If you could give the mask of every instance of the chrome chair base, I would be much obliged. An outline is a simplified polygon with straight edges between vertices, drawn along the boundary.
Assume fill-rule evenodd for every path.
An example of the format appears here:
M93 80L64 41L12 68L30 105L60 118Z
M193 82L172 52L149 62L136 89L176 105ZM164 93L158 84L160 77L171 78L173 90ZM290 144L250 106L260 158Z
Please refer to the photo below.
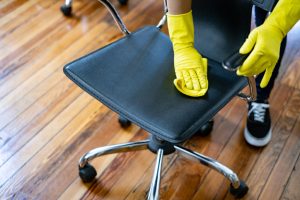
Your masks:
M72 2L74 1L70 0L65 0L65 2L60 8L61 12L65 15L64 16L68 17L72 16Z
M67 7L71 7L72 6L72 2L74 1L70 0L65 0L65 6Z
M96 170L88 162L92 160L103 155L105 155L123 152L136 151L149 149L149 146L152 146L151 151L154 153L153 146L157 146L158 148L156 152L157 156L156 161L154 172L150 188L148 195L148 200L159 200L159 193L161 173L163 159L163 155L170 154L165 151L163 146L154 145L150 143L158 141L152 138L148 139L150 140L145 140L137 142L131 142L120 144L107 146L94 149L88 152L83 156L79 159L79 174L81 178L84 182L91 182L96 176ZM201 154L185 148L179 145L173 145L175 149L179 154L197 161L206 166L218 172L227 178L231 183L230 188L230 192L237 198L241 198L247 193L248 189L247 185L242 181L240 181L238 177L232 170L213 159L205 156ZM166 142L168 146L170 143Z

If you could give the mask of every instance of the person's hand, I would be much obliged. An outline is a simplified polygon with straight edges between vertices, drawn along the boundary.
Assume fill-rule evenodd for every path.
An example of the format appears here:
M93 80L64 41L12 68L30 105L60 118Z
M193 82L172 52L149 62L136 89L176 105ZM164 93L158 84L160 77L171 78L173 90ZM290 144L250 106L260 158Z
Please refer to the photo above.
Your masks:
M181 92L189 96L196 97L202 96L206 93L208 89L207 68L207 59L201 57L197 50L192 47L181 49L175 53L174 60L176 78L174 82L175 87Z
M262 25L251 32L248 38L241 48L240 51L241 54L246 54L253 50L240 68L237 72L238 75L250 76L259 74L265 71L263 78L260 84L260 87L266 87L270 79L275 66L277 62L279 57L281 41L288 32L300 18L300 0L279 0L276 5L274 9L270 15Z
M242 65L237 72L238 75L249 76L257 75L265 71L263 78L260 84L262 88L266 87L272 75L272 73L277 62L279 57L281 41L282 41L283 37L281 30L268 24L264 24L259 27L255 28L249 35L248 39L245 42L240 49L240 54L246 54L251 53Z
M203 58L194 47L194 27L193 23L192 12L190 12L183 14L178 15L174 15L168 14L168 26L170 38L173 44L174 56L174 64L176 76L174 83L175 87L182 93L189 96L196 97L202 96L206 93L208 89L207 70L207 59Z

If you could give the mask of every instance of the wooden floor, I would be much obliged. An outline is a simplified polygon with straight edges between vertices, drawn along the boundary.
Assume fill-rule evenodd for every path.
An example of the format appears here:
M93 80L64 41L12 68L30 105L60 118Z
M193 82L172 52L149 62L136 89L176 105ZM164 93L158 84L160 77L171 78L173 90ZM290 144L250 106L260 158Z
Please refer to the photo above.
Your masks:
M73 9L75 13L74 18L66 18L58 11L63 0L0 0L0 199L67 199L131 199L136 200L145 199L152 176L155 155L146 151L105 156L92 162L98 172L96 181L91 184L83 184L78 177L77 161L83 153L98 146L140 140L147 137L147 133L136 126L132 126L124 131L117 123L117 115L82 91L64 76L62 69L65 64L122 36L103 6L96 1L75 0ZM288 44L281 71L271 97L273 136L271 143L266 148L253 148L245 143L242 134L245 125L246 103L236 98L227 105L215 118L214 130L209 137L194 137L185 144L187 147L214 158L233 169L251 187L245 199L286 199L295 200L300 199L300 80L300 23L289 33ZM160 194L161 199L195 200L200 199L233 199L228 192L229 182L217 173L201 165L174 154L165 157ZM162 15L162 1L152 0L130 0L128 6L120 7L116 0L112 0L131 31L145 24L156 24Z

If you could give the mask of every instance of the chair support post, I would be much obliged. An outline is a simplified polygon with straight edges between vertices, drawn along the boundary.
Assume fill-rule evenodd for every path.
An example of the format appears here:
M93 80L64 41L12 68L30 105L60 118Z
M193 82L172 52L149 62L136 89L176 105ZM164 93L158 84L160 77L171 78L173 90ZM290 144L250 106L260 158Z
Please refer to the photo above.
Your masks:
M140 150L144 150L148 148L148 146L149 140L142 140L144 141L135 142L131 142L120 144L107 146L94 149L88 152L83 156L80 158L79 163L79 167L82 168L91 160L97 157L104 155L117 153L124 152L136 151Z
M65 0L65 6L67 7L71 7L72 5L72 0Z
M232 170L213 159L185 148L175 145L174 144L175 149L184 156L186 155L192 158L194 158L198 161L200 161L200 163L213 169L225 176L231 183L234 188L239 188L240 184L239 178L238 177Z
M124 35L129 35L130 33L130 32L125 25L118 13L114 6L111 4L109 0L97 0L101 3L107 8L110 13L117 24L119 28Z
M159 149L157 153L157 158L156 163L152 180L150 189L149 191L147 200L159 200L159 189L160 187L161 171L163 159L164 150L163 149Z
M245 94L241 92L238 95L240 98L249 102L256 101L257 95L256 85L255 78L254 76L250 77L247 77L249 89L250 90L249 94Z
M166 22L167 20L167 14L168 10L167 5L167 0L164 0L164 15L163 16L157 25L157 26L160 30Z

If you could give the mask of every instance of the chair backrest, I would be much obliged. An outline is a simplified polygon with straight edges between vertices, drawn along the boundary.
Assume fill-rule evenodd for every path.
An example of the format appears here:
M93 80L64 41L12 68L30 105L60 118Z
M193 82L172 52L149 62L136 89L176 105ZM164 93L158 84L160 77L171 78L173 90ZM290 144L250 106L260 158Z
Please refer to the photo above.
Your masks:
M192 0L192 8L194 20L195 32L195 46L202 55L218 62L221 62L231 54L239 50L239 49L247 37L249 33L251 25L251 13L252 3L248 0Z

